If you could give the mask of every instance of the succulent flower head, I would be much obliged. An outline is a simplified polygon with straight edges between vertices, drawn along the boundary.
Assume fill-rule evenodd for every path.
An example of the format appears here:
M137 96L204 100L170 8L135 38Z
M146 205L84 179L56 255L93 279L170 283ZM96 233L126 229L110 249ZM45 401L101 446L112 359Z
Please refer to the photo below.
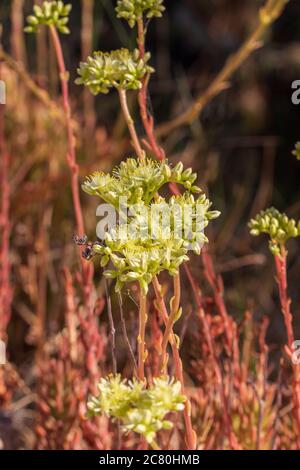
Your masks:
M96 173L87 179L83 186L83 190L89 194L96 195L115 208L123 220L113 227L106 233L103 245L95 245L93 249L95 254L101 255L101 266L106 267L110 261L109 269L104 270L105 276L116 280L116 290L119 291L126 282L138 281L145 293L154 276L166 269L171 276L176 275L181 264L188 260L188 251L192 250L199 254L202 245L208 241L204 234L204 230L210 221L219 216L219 212L210 210L211 203L201 191L199 187L194 185L197 175L190 169L184 170L182 163L178 163L175 167L171 167L167 162L159 162L146 158L143 162L130 158L113 170L112 175L108 175L101 172ZM186 191L182 195L172 196L168 201L159 195L159 191L164 185L172 182L182 185Z
M39 25L51 25L55 26L58 31L63 34L68 34L70 33L69 29L67 25L69 20L69 14L73 6L69 4L64 4L64 2L59 0L60 1L44 1L41 6L35 4L33 8L33 13L27 17L27 21L28 25L25 27L25 31L29 33L36 33Z
M284 245L290 238L297 238L300 234L300 220L298 223L293 219L289 219L285 213L281 213L273 207L269 208L269 209L262 211L253 219L249 223L250 232L254 237L264 233L268 234L270 238L270 248L273 254L280 254L280 246Z
M123 48L109 52L94 52L93 55L88 57L86 62L81 62L78 70L79 78L76 79L76 84L87 86L94 95L101 93L107 94L111 88L130 90L135 90L140 89L142 85L141 80L145 75L155 70L147 64L150 58L150 53L146 53L143 59L139 58L139 53L137 49L132 52L127 49Z
M125 19L128 23L130 27L134 27L137 21L145 15L148 19L154 17L161 17L163 12L166 9L163 5L163 0L118 0L116 8L117 17Z
M181 387L180 383L171 379L166 377L162 377L154 379L153 384L148 388L145 387L145 383L136 380L130 381L122 380L120 375L110 375L106 378L102 378L98 386L99 392L99 396L90 398L87 405L90 417L104 413L109 417L120 421L124 432L133 431L144 436L148 443L151 444L155 438L158 431L162 429L171 429L172 423L165 417L171 412L178 412L184 409L185 398L181 393Z
M96 172L87 178L82 188L86 192L91 195L96 195L105 201L117 208L119 205L119 199L123 196L127 197L128 203L130 205L142 202L148 205L160 189L165 185L169 183L175 183L179 184L192 193L200 193L201 189L193 184L198 176L190 169L184 170L182 163L178 163L175 167L171 167L167 162L158 162L148 158L142 161L133 158L129 158L113 170L112 175L108 175L102 172Z

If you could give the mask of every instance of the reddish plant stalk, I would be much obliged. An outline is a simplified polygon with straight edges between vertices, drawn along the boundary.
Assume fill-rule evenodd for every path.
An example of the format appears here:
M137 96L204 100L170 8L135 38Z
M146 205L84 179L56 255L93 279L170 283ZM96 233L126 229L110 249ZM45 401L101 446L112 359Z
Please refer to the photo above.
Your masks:
M210 330L209 324L206 318L204 310L202 306L201 295L195 280L189 270L186 270L193 291L197 309L198 316L203 328L204 335L209 351L212 361L216 380L218 385L223 407L224 415L223 417L225 429L229 442L231 449L238 449L239 445L235 436L232 430L232 426L223 380L222 373L215 354L215 348L213 339Z
M165 156L164 150L157 144L156 138L154 134L154 121L153 116L150 116L147 110L147 101L148 81L148 77L145 77L142 81L142 86L139 92L138 97L139 105L140 109L140 113L143 124L150 146L153 152L158 160L164 160ZM143 59L145 55L145 34L144 29L143 20L144 19L140 18L137 23L138 27L138 45L141 58Z
M280 254L274 256L277 277L277 281L282 312L283 315L287 333L288 350L290 357L292 353L295 339L294 340L294 335L292 321L293 319L290 307L291 303L287 290L287 252L285 246L281 244L280 250ZM300 364L293 364L293 388L294 410L295 419L298 430L297 448L300 449Z
M228 356L232 356L233 350L233 334L231 320L228 314L226 306L224 300L224 288L223 281L220 275L216 275L211 255L206 249L202 249L202 257L204 268L204 274L207 280L213 291L215 304L223 321L227 347Z
M85 232L84 227L84 223L79 192L79 169L76 161L75 138L72 124L71 109L70 103L68 82L69 78L69 74L66 69L61 43L56 28L52 25L50 25L50 32L56 55L58 65L61 84L64 111L65 111L67 135L68 150L67 153L67 161L71 174L71 186L77 231L79 235L83 235ZM92 264L86 262L82 260L83 279L85 287L87 287L91 284L92 268Z
M93 45L93 24L94 0L81 0L82 8L82 13L81 17L82 21L81 40L81 54L82 60L85 60L86 58L91 52ZM96 124L96 117L94 105L94 98L93 94L89 92L88 88L84 88L83 93L83 101L84 123L84 129L86 148L88 152L93 150L91 143Z
M196 450L196 443L197 439L195 431L193 429L191 419L191 404L188 398L186 397L184 412L184 416L186 431L186 442L188 449L192 450ZM182 362L180 357L178 348L176 343L176 339L173 331L171 331L170 340L174 362L175 369L175 373L177 380L181 383L182 393L186 396L184 383ZM167 310L163 296L161 291L161 287L159 281L155 275L152 282L161 315L164 323L167 326L169 318Z
M9 241L11 228L10 219L10 193L9 174L10 156L6 146L4 124L4 105L0 103L0 149L1 169L0 173L2 193L1 194L0 222L1 234L0 259L0 304L1 308L0 317L0 339L4 339L11 314L12 289L10 283L10 270L9 247Z

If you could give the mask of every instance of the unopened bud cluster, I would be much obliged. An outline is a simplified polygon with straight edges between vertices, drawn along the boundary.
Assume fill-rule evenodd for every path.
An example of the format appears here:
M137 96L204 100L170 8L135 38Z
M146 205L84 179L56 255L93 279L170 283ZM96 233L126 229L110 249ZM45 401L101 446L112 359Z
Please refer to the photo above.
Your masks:
M101 93L107 94L111 88L130 90L136 90L141 88L141 81L146 74L152 73L155 70L147 64L151 56L147 52L144 57L140 58L138 50L130 51L127 49L123 48L109 52L94 52L92 56L88 57L86 62L81 62L78 70L79 78L75 81L79 85L83 84L88 87L94 95Z
M165 9L163 5L163 0L118 0L116 10L118 18L122 18L126 20L130 27L134 27L137 21L144 16L149 19L155 17L161 17Z
M51 26L50 25L55 26L58 31L63 34L69 34L69 29L67 25L69 20L69 14L73 5L66 4L62 1L44 1L42 5L34 5L33 9L33 13L27 17L27 22L28 24L25 29L26 32L33 33L37 32L38 26L43 25Z
M264 233L268 234L270 238L270 248L273 254L279 255L280 251L280 246L285 244L290 238L295 238L300 236L300 221L297 222L293 219L288 218L286 214L280 212L272 207L264 211L261 211L256 217L249 222L250 232L254 237Z

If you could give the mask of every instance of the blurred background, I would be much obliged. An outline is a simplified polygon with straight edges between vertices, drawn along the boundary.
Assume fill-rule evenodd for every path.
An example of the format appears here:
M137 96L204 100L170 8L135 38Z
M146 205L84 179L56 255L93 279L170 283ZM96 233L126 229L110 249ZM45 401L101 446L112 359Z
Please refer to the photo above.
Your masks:
M300 6L298 1L290 1L281 17L267 33L264 46L253 53L232 78L231 87L214 98L204 109L200 119L190 126L177 129L160 140L171 163L180 161L198 172L200 186L207 191L215 209L222 211L221 217L213 223L209 233L210 247L217 272L222 274L229 314L241 321L247 309L259 320L265 314L271 319L266 339L275 359L286 339L274 277L274 269L266 238L251 238L246 223L260 210L273 205L298 220L300 211L300 164L291 153L300 135L300 106L291 104L292 82L300 78ZM11 191L10 200L11 227L10 252L13 294L11 319L8 330L9 357L23 373L29 385L33 375L32 364L40 336L56 334L64 322L65 298L62 282L63 267L68 266L72 271L79 266L72 238L75 228L68 169L65 162L65 131L61 120L47 109L30 91L25 81L29 75L39 87L47 90L53 100L59 103L60 89L55 57L47 32L43 30L37 36L23 34L24 19L32 10L33 0L1 0L2 47L25 74L23 78L8 64L1 65L1 74L7 85L6 138L10 156L9 174ZM256 25L258 8L264 3L257 0L165 0L166 11L162 19L149 23L146 47L152 54L151 62L156 70L149 87L150 95L148 103L158 125L186 109L196 95L206 88L231 53L235 52ZM95 170L109 170L132 152L124 122L119 110L117 93L95 97L74 84L78 63L96 49L107 50L122 47L134 48L136 33L114 15L115 2L110 0L73 1L70 23L71 34L62 38L67 67L69 71L73 113L76 129L80 180ZM289 287L296 320L296 337L300 338L299 241L289 243ZM88 238L94 240L96 220L95 211L98 201L81 193ZM193 257L191 267L194 276L202 285L203 268L200 259ZM138 131L142 132L134 94L129 95L130 106L135 117ZM44 318L44 332L38 330L35 317ZM183 302L187 307L190 302L190 294L186 288L183 293ZM204 294L210 296L210 288L203 283ZM104 286L96 284L100 298ZM96 280L100 278L100 269L96 266ZM186 333L194 328L191 320Z

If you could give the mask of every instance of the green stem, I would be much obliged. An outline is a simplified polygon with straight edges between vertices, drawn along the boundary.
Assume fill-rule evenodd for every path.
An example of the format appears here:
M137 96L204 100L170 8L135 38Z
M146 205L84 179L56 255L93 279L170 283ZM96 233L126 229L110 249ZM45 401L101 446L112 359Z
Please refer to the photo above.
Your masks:
M122 111L132 140L132 144L135 150L137 155L140 160L144 160L145 158L145 153L140 144L139 139L136 132L133 119L131 116L128 106L126 93L126 89L120 88L118 89L120 101Z

